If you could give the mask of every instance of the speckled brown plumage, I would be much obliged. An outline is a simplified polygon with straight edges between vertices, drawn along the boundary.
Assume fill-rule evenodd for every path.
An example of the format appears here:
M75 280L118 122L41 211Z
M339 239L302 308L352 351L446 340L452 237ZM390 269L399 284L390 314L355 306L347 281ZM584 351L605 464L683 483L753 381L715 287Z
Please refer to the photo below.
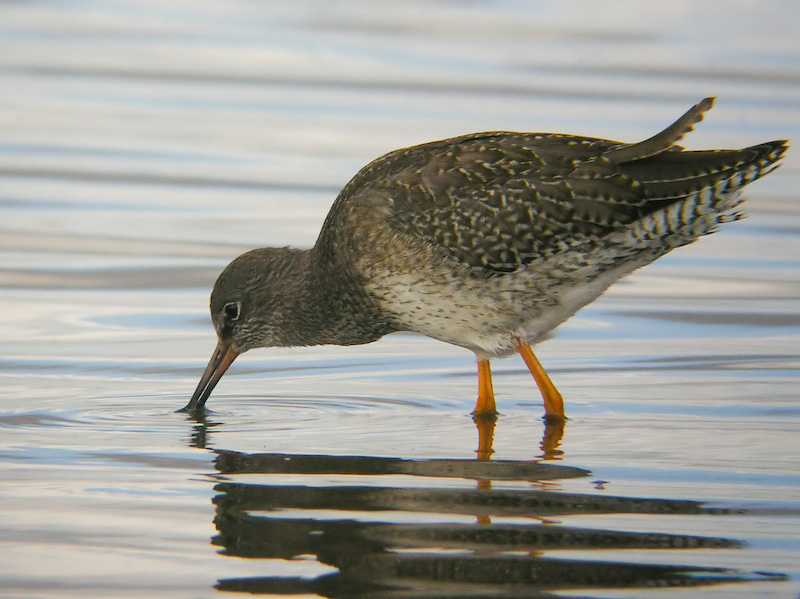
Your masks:
M305 251L267 248L240 255L220 276L211 299L212 318L220 340L218 349L188 407L201 408L220 376L238 354L253 347L368 343L396 330L414 331L470 349L486 364L480 377L488 377L488 359L518 350L534 372L527 343L536 342L622 276L715 229L719 223L737 219L740 188L774 169L788 146L785 141L768 142L740 150L687 151L675 145L712 106L712 99L705 99L663 132L636 144L559 134L498 132L472 134L393 151L365 166L344 188L330 210L314 248Z

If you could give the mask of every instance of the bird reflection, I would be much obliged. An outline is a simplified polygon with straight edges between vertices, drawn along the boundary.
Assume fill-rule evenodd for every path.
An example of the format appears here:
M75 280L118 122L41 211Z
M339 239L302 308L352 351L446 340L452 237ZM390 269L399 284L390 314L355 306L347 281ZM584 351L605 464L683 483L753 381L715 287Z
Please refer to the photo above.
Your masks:
M497 414L493 414L485 416L475 416L473 419L478 431L479 440L476 452L478 460L485 461L490 459L494 452L493 447L494 435L497 419Z
M739 540L686 534L644 533L542 524L545 520L585 514L663 514L717 517L727 513L693 501L633 498L595 494L557 492L534 485L589 476L589 471L541 460L528 462L479 460L412 460L359 456L256 454L216 451L215 467L221 475L238 479L216 485L215 524L219 534L211 540L227 556L261 560L294 560L309 555L336 572L312 578L272 576L218 580L217 588L224 591L293 596L312 594L333 598L358 597L382 598L507 597L565 597L564 592L597 589L641 587L679 587L785 579L779 574L741 572L735 569L657 564L645 552L656 550L734 549L744 545ZM499 481L528 481L520 488L491 488L491 484L453 488L453 479L482 482ZM413 486L380 485L382 475L416 476ZM623 563L606 559L606 551L638 549L637 557ZM318 484L336 477L353 477L365 484ZM549 555L559 550L586 552L580 560ZM253 474L272 475L272 479L259 476L258 483L243 480ZM297 475L309 477L308 484L297 482ZM436 480L450 479L449 486L436 485Z
M494 434L498 416L494 414L488 415L475 415L473 419L478 432L478 446L476 453L478 461L489 461L494 452L493 448ZM542 452L541 460L558 460L564 454L559 448L564 432L565 421L563 421L545 422L544 435L540 444ZM483 490L489 490L493 487L491 479L482 479L477 481L477 488ZM479 524L487 525L491 523L491 516L484 514L480 514L475 517Z
M493 446L495 428L498 418L496 414L489 415L477 415L473 417L478 433L478 446L476 453L479 460L489 460L494 453ZM540 447L542 453L540 457L545 460L559 460L563 455L560 445L563 438L565 427L565 421L558 421L552 422L546 421L544 425L544 431Z
M473 418L478 434L478 447L476 451L478 460L489 460L494 452L493 448L494 434L498 417L496 414L476 416ZM564 452L559 448L563 438L565 427L565 421L544 422L544 431L540 446L542 453L540 457L544 460L557 460L561 458ZM193 431L191 435L190 446L200 449L210 447L208 440L209 432L215 427L220 426L221 423L211 421L209 417L211 413L207 411L198 411L194 412L186 412L187 419L194 423Z
M600 481L594 480L595 493L566 493L561 482L589 477L591 472L560 463L563 423L545 424L539 459L528 461L492 460L496 416L474 418L478 434L477 459L408 459L384 457L271 453L251 454L216 449L215 467L223 481L215 486L215 523L218 533L211 541L226 556L269 561L273 566L311 557L334 572L311 578L276 576L222 579L215 585L222 591L290 596L317 595L331 598L410 599L522 597L533 598L579 597L584 592L600 589L702 586L786 579L784 574L742 571L732 568L661 564L647 552L676 549L691 564L690 550L732 550L744 546L738 539L667 533L647 533L566 526L570 516L624 514L681 515L724 518L729 512L687 500L633 498L607 495ZM194 447L209 449L213 430L224 425L210 420L208 414L189 414L193 427L189 442ZM609 558L610 551L633 550L623 563ZM558 552L581 552L580 559L571 559Z

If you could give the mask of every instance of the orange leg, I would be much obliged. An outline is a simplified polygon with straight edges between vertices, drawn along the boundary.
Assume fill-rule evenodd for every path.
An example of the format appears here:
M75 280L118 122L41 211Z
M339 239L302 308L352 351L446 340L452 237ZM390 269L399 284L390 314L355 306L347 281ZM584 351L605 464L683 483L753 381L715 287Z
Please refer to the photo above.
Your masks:
M554 422L566 420L564 409L563 400L561 395L534 354L529 344L523 339L516 339L514 343L516 349L521 355L539 388L544 399L545 415L545 420Z
M481 418L492 417L497 415L495 400L493 390L492 378L489 360L478 359L478 374L479 392L477 401L473 416Z

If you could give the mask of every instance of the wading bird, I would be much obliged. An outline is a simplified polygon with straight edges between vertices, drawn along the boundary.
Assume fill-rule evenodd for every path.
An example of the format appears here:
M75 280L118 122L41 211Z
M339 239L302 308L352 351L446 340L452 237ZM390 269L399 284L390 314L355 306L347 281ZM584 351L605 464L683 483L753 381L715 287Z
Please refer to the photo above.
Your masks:
M364 167L338 194L313 249L261 248L242 254L224 269L214 287L209 307L219 343L185 411L199 411L226 370L239 354L257 347L365 344L394 331L412 331L472 350L477 357L479 389L475 417L494 417L496 411L489 360L519 351L543 394L546 420L557 423L565 418L562 398L530 347L625 275L741 216L741 188L773 170L787 148L787 141L772 141L737 150L688 151L676 145L714 104L708 97L663 131L641 142L629 143L562 134L502 132L476 133L392 151Z

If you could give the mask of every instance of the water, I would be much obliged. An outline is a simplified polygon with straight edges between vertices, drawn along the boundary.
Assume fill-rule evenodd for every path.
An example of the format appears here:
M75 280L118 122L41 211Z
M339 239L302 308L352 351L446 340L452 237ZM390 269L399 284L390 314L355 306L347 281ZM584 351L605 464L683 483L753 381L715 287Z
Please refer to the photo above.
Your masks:
M800 211L796 196L800 173L793 149L780 170L750 187L749 218L634 274L558 330L537 352L564 395L570 420L563 432L542 427L540 398L519 358L494 364L500 411L490 461L471 418L476 382L471 354L418 336L398 333L368 347L257 350L237 360L208 403L213 412L200 421L174 411L186 403L214 347L206 299L217 273L241 250L267 245L310 246L337 191L362 164L393 148L471 131L498 129L562 131L628 140L649 137L707 94L719 96L717 106L687 142L690 147L740 146L800 134L800 10L793 2L617 3L286 2L79 2L0 3L0 469L0 589L9 597L212 597L224 591L300 597L797 597L800 592Z

